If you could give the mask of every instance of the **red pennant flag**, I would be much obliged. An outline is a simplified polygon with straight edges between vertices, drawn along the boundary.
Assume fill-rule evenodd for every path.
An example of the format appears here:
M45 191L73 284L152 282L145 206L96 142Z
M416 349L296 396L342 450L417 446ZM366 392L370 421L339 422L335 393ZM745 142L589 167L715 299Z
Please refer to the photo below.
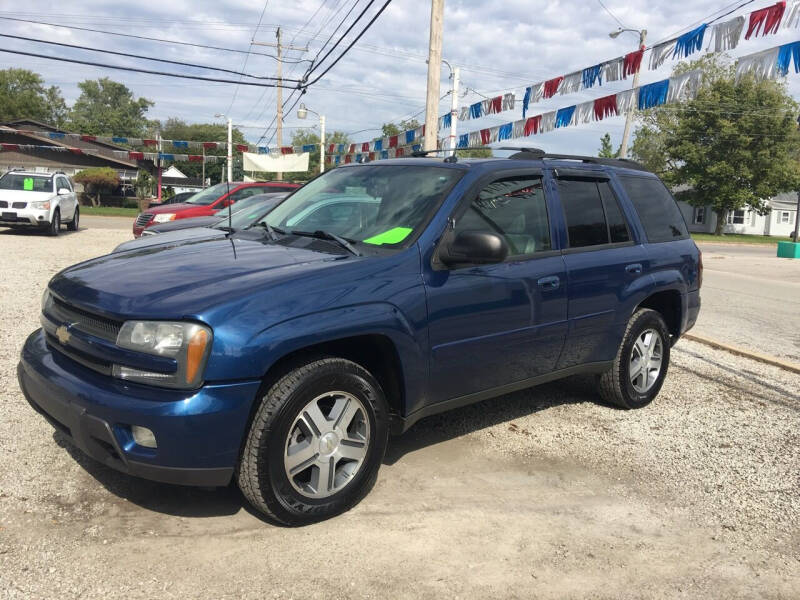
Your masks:
M293 153L293 147L281 147L281 153L284 155Z
M389 137L389 148L396 148L398 144L398 137L399 136L395 135Z
M236 144L235 148L237 149L235 150L242 152L246 152L249 150L249 146L245 144Z
M153 139L143 139L142 141L144 146L157 146L158 144L157 140Z
M218 147L218 143L216 142L203 142L202 146L203 146L204 149L217 149Z
M766 35L772 33L777 33L781 21L786 7L786 1L779 1L775 5L754 11L750 15L748 26L745 36L745 40L749 40L752 35Z
M614 116L618 114L618 111L616 99L616 93L608 96L597 98L594 102L594 115L596 120L601 120L606 117L610 116Z
M129 151L128 154L129 159L134 160L143 160L144 158L144 153L142 152L133 151Z
M491 100L490 114L494 114L502 112L502 96L497 96Z
M344 161L346 164L352 162L352 155L348 154L347 154Z
M362 143L362 153L370 152L369 151L369 142L366 142Z
M204 158L202 155L189 155L188 157L188 161L191 162L203 162Z
M396 157L403 157L404 155L404 148L400 147L396 149Z
M80 135L80 139L83 141L92 142L92 141L96 141L96 136L90 135Z
M20 150L19 149L19 144L1 143L0 144L0 149L6 151Z
M560 86L564 78L563 76L559 76L545 82L543 92L543 98L547 99L553 97L557 93Z
M80 148L72 147L67 149L74 154L79 154L77 155L83 154L83 150Z
M375 160L375 152L369 152L369 160L371 161Z
M632 75L639 72L645 47L643 44L639 50L626 54L624 58L623 67L623 78L625 78L629 75Z
M486 145L490 143L491 135L490 129L487 128L485 129L480 130L481 141L483 145Z
M538 133L541 125L541 115L537 115L528 118L525 123L524 132L524 136L529 136Z
M328 147L328 152L329 154L333 154L334 153L336 149L335 144L330 144Z

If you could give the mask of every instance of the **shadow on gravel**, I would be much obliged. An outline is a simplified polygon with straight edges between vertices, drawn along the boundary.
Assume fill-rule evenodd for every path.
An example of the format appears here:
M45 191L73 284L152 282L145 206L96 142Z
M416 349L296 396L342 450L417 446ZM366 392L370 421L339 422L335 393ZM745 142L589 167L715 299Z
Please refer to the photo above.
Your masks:
M504 422L511 422L518 418L561 405L588 402L600 402L595 390L594 378L578 376L507 395L430 417L419 422L403 435L390 438L383 464L394 464L408 453ZM224 488L197 488L154 482L120 473L87 456L59 432L55 431L52 438L90 475L113 494L145 509L169 515L191 518L202 518L234 515L243 509L255 517L271 525L282 526L253 511L234 484Z

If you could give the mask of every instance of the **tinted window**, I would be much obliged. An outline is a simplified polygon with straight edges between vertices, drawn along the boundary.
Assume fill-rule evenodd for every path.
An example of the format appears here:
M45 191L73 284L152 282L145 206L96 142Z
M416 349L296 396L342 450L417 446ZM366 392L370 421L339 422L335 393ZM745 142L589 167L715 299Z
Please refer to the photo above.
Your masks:
M626 221L622 213L617 200L610 185L607 181L598 181L597 183L601 196L608 226L610 239L611 243L618 243L630 241L630 237Z
M568 230L569 246L573 248L605 244L609 243L609 235L602 201L597 181L580 179L558 179L559 196L564 210Z
M0 189L20 191L49 192L53 192L53 182L50 176L35 176L23 174L8 173L0 178Z
M657 179L629 176L620 176L619 178L628 196L637 212L649 242L660 242L686 238L688 233L684 219L674 199L661 181Z
M457 219L454 232L467 231L482 231L502 235L509 247L509 256L527 255L551 249L549 224L541 177L540 176L507 178L490 183L482 189L476 200L472 202L466 212Z

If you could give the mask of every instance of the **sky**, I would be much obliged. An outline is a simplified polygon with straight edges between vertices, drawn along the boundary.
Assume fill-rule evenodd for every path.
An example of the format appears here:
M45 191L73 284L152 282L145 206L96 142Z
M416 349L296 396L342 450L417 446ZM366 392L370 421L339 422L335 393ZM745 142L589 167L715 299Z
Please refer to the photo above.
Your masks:
M511 91L517 93L517 110L459 123L459 134L520 119L523 90L530 84L581 69L637 49L639 34L625 33L612 40L608 34L621 26L647 30L647 44L663 41L733 9L723 20L772 4L771 0L729 2L725 0L604 0L605 9L598 0L445 0L443 59L461 69L460 106ZM0 19L2 33L214 66L265 76L275 76L274 47L251 45L251 41L274 43L277 26L282 27L283 43L309 49L285 51L284 77L290 78L304 72L307 62L291 62L312 58L356 1L351 20L368 0L192 0L117 2L85 0L79 2L31 0L25 3L0 3L0 17L34 20L251 51L250 55L107 35ZM302 97L308 108L326 116L327 131L345 131L355 143L379 137L382 123L413 117L424 121L430 10L429 0L394 0L352 50ZM221 121L214 114L229 115L251 143L276 145L274 125L276 94L274 89L175 79L58 62L0 52L0 68L28 68L41 74L47 84L58 86L69 104L77 98L79 81L106 76L126 84L137 95L156 102L147 115L152 119L179 118L191 123ZM533 146L560 153L595 154L606 131L617 148L625 122L622 116L507 142L502 145ZM151 69L238 79L233 75L44 45L35 42L4 39L3 48ZM533 104L530 115L550 111L622 90L631 84L623 81ZM733 57L800 39L800 29L790 29L762 38L741 41ZM315 115L300 121L294 111L286 115L283 145L290 144L292 132L318 124ZM647 70L645 53L640 84L665 79L677 62L669 60L658 71ZM440 115L450 110L450 69L442 64ZM790 74L787 82L790 93L800 100L800 75ZM377 1L369 15L383 2Z

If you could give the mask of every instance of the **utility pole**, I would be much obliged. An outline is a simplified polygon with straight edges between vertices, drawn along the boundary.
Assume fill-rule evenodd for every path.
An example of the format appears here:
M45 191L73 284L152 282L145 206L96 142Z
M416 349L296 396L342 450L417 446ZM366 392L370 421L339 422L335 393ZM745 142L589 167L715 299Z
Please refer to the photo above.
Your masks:
M425 151L436 150L438 138L438 108L439 102L441 65L444 0L431 0L431 10L427 84L426 111L424 144L423 148Z
M252 42L253 45L275 47L277 52L277 76L276 97L277 101L276 134L276 139L278 147L282 147L283 113L282 76L282 54L283 50L295 50L304 52L308 51L308 47L297 47L290 45L283 45L281 41L281 30L279 26L276 30L276 43ZM276 172L276 179L280 181L282 178L282 172Z
M227 181L230 182L232 181L232 128L232 119L228 118L227 146Z
M460 69L459 67L455 67L452 73L451 104L451 123L449 143L450 156L455 155L457 140L458 108L458 99L459 87Z
M157 149L158 153L157 166L158 170L157 191L157 203L161 204L162 196L162 165L161 160L162 146L161 137L159 133L157 136Z
M205 148L203 145L202 152L202 170L201 187L205 189L205 163L206 159L205 154Z
M325 116L320 114L320 174L324 173L325 163Z
M627 114L620 148L618 154L618 158L625 158L627 155L630 132L635 109L630 109ZM644 47L647 33L646 29L639 30L639 48ZM637 70L633 79L632 88L638 87L639 81L640 70ZM620 30L617 35L623 31L631 31L629 30ZM616 37L613 33L611 37Z
M799 238L800 230L800 190L797 193L797 208L795 216L795 224L793 236L793 241L796 243L800 243L800 236Z

